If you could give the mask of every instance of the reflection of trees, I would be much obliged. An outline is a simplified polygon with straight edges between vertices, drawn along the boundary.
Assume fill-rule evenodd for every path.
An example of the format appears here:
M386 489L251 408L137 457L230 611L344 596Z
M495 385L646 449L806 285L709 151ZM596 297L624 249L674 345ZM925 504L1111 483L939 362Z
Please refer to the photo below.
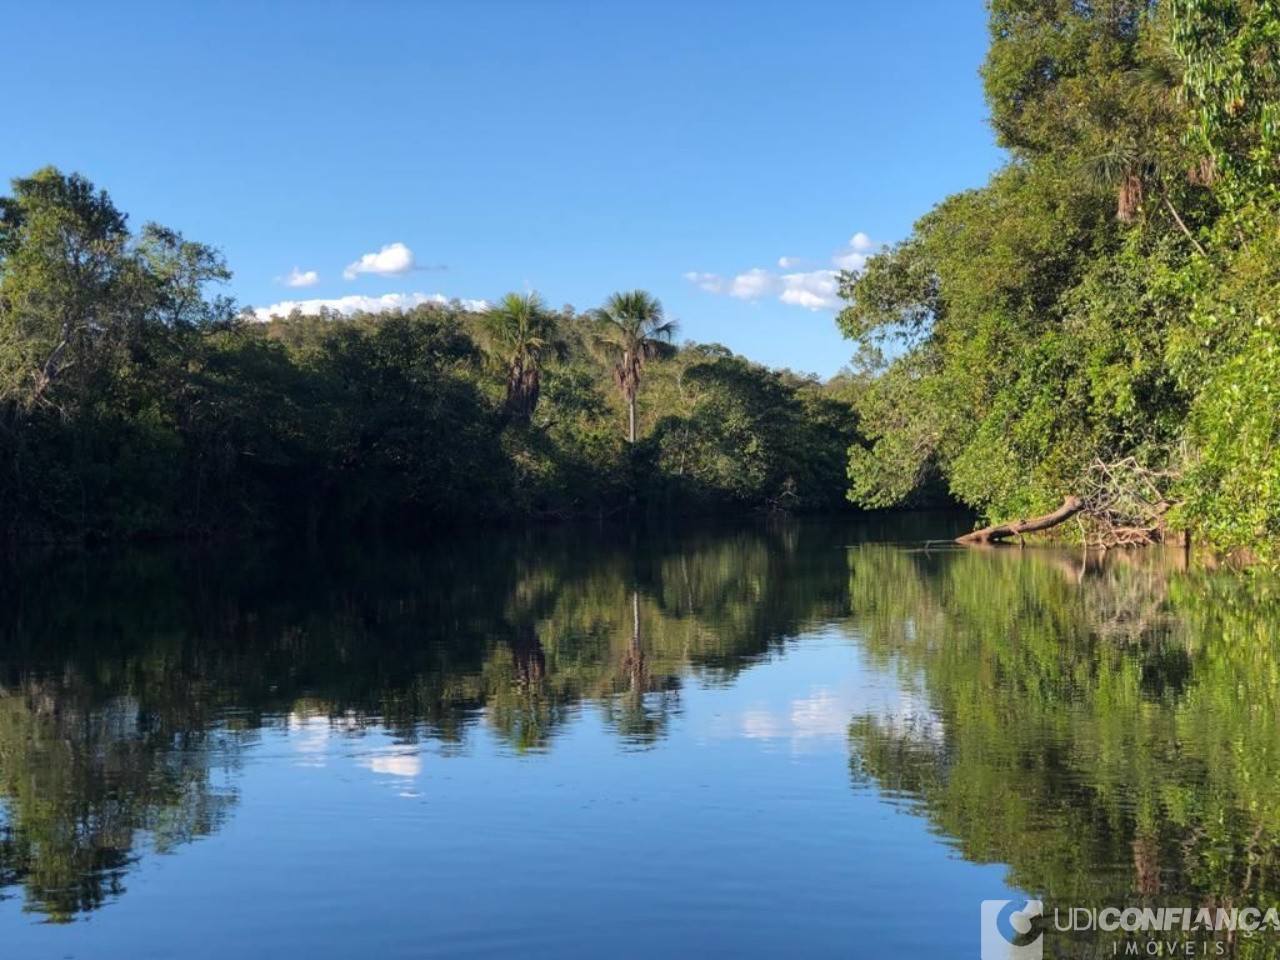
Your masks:
M344 729L381 726L405 743L429 738L459 751L480 725L511 751L548 750L574 718L593 712L623 742L645 746L664 736L679 708L682 683L724 684L815 623L845 622L871 660L898 673L908 705L899 715L856 717L850 732L857 774L917 807L973 861L1009 863L1011 882L1062 903L1121 903L1137 894L1208 903L1266 903L1280 892L1280 673L1276 668L1280 598L1230 575L1184 572L1171 554L1113 555L1101 563L1049 551L916 552L868 545L805 524L746 531L626 540L528 535L415 551L304 556L267 550L88 557L11 571L0 586L0 889L23 887L29 905L59 919L94 907L119 890L140 847L170 848L218 828L235 796L216 772L234 769L238 752L263 727L284 726L289 716L324 717Z
M621 690L604 701L606 719L624 739L634 744L653 743L665 733L671 713L678 707L679 678L674 675L654 675L642 636L639 594L634 588L630 593L631 633L620 661Z
M96 705L86 704L67 683L31 681L0 690L0 887L23 885L29 905L60 921L101 904L106 897L119 893L140 834L146 834L151 848L163 852L217 829L235 796L211 774L211 768L235 762L235 736L220 730L174 730L161 717L145 713L134 699L124 695Z
M833 535L809 527L781 527L726 536L658 537L635 541L531 534L444 545L431 551L297 553L292 548L132 554L29 563L0 577L0 888L24 887L29 906L61 919L95 907L118 890L140 847L167 849L217 828L235 797L214 772L234 769L239 745L261 727L286 726L290 717L326 717L344 730L379 725L405 743L430 738L457 749L479 723L516 751L549 749L561 727L586 710L597 710L608 728L630 743L651 743L666 733L683 677L722 683L815 620L843 612L847 570Z
M1180 556L1158 552L1115 555L1086 569L1048 551L947 552L931 555L866 546L850 551L852 620L871 656L917 687L933 713L932 723L916 724L875 716L856 717L850 729L854 771L911 802L972 861L1008 863L1011 883L1061 904L1125 905L1154 896L1169 904L1268 906L1280 901L1280 676L1277 670L1277 601L1262 585L1208 573L1178 573ZM1241 955L1272 955L1274 936L1235 944Z
M545 549L516 559L517 572L501 622L492 632L505 639L490 649L484 669L488 721L517 749L545 748L562 721L574 715L583 700L598 705L607 724L626 740L640 745L662 737L678 704L681 678L689 674L707 683L723 683L798 632L805 623L835 618L845 612L845 568L838 535L803 526L622 544L598 543L589 551L567 549L555 555ZM538 683L520 682L521 637L536 636L543 673Z

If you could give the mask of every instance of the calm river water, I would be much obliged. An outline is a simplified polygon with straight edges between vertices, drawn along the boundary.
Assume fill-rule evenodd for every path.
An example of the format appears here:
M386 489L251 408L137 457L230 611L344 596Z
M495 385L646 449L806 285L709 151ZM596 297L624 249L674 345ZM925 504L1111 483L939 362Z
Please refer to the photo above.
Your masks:
M1152 551L1095 558L1049 549L960 550L921 543L955 530L946 517L833 525L798 523L643 536L579 530L455 539L419 549L356 547L320 553L280 546L31 560L3 573L0 615L0 958L796 957L979 957L981 900L1038 897L1046 906L1275 906L1280 899L1280 594L1269 584L1225 571L1187 570L1181 553ZM1112 956L1137 934L1047 931L1039 940L1046 956ZM1217 933L1205 955L1280 955L1280 933Z

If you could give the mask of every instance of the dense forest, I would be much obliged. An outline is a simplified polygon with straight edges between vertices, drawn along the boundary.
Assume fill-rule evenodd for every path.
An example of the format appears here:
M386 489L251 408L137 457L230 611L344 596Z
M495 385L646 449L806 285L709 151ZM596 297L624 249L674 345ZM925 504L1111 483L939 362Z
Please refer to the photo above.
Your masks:
M1179 532L1220 552L1280 561L1280 229L1280 7L1272 0L990 0L991 45L982 71L993 127L1008 160L986 186L947 198L917 223L912 235L841 278L840 327L853 343L854 367L829 383L756 365L717 345L677 344L675 325L648 292L618 293L597 310L549 309L534 293L511 294L481 311L431 305L392 315L255 317L216 292L230 274L218 251L151 223L134 233L108 196L82 177L49 168L15 181L0 205L0 524L11 539L426 529L448 522L729 511L810 511L912 504L941 492L993 519L1030 516L1066 502L1079 505L1070 534L1104 546L1151 542Z
M16 180L0 205L0 522L10 540L226 535L261 532L415 531L466 521L723 511L800 511L839 508L844 502L845 457L856 424L843 382L829 383L755 365L716 345L674 344L675 328L656 299L643 291L616 294L597 311L550 310L535 294L510 294L483 312L436 304L387 315L291 315L262 322L215 291L231 275L218 251L151 223L134 233L109 197L83 177L49 168Z
M957 498L996 519L1040 514L1071 497L1080 499L1084 535L1102 544L1145 542L1182 529L1200 543L1275 561L1280 550L1280 4L1265 0L989 0L991 43L982 73L994 132L1009 157L985 187L948 197L919 221L910 237L871 260L863 274L843 276L841 329L859 345L859 359L870 386L857 405L871 446L852 450L851 497L868 507L899 503L928 478L941 478Z

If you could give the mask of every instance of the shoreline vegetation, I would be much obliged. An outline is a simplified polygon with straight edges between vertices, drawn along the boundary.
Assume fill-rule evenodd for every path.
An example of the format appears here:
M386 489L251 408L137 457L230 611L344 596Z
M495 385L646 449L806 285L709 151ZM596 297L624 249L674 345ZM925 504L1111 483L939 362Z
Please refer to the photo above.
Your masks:
M109 196L81 176L48 168L13 181L11 195L0 200L0 528L9 542L225 537L256 534L329 535L425 532L462 524L555 519L829 511L843 509L846 450L857 437L849 384L767 369L714 344L674 343L676 328L657 299L643 291L620 292L595 311L552 310L535 294L511 294L480 311L457 304L428 304L396 313L259 318L212 291L231 276L219 252L152 223L133 233Z
M15 180L0 204L0 530L8 542L426 531L462 524L585 518L814 513L958 503L992 525L961 539L982 543L1043 532L1103 549L1177 540L1274 567L1280 560L1280 21L1265 0L1116 0L1103 6L1064 0L990 0L991 45L982 71L992 124L1008 159L985 186L948 197L916 224L912 235L839 278L846 307L836 320L856 352L851 368L829 381L756 364L717 344L681 343L658 298L642 290L619 292L595 310L552 309L534 293L512 293L482 310L436 303L397 313L259 318L216 292L232 276L218 250L151 223L134 232L108 195L82 176L48 168Z
M857 400L860 428L869 442L851 449L851 497L866 508L900 505L923 482L938 482L995 526L968 538L979 543L1041 528L1101 549L1173 540L1273 566L1280 562L1280 41L1278 7L1262 0L1122 0L1101 4L1056 0L989 0L991 42L982 73L992 126L1008 158L986 186L949 196L918 222L908 238L871 259L862 273L842 276L840 329L858 345L858 374L868 386Z

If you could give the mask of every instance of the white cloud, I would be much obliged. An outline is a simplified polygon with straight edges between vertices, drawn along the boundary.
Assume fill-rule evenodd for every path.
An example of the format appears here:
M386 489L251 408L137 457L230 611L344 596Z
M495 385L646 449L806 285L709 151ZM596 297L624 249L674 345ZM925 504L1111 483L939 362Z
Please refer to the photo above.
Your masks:
M684 279L696 285L703 290L714 293L723 293L723 278L713 273L690 271L682 275Z
M781 302L815 311L839 309L841 303L838 293L840 271L859 272L877 248L877 244L864 232L860 231L830 257L830 267L805 271L793 271L805 262L803 258L787 256L780 257L777 262L779 268L794 272L779 273L757 267L736 275L728 276L707 272L689 271L683 277L704 291L754 302L764 299L776 299Z
M745 300L756 300L764 296L771 294L776 282L776 278L766 270L759 268L754 268L744 273L733 277L728 283L724 292L733 297Z
M398 752L396 753L382 753L359 759L358 764L376 774L406 779L416 778L422 772L422 764L421 757L415 753Z
M866 233L859 231L853 235L847 244L833 256L832 262L838 269L853 272L860 271L865 265L870 255L874 252L876 245Z
M786 732L785 721L764 707L755 707L744 711L741 719L742 735L749 739L777 739L783 737Z
M850 720L860 717L872 718L882 727L920 743L943 743L944 724L924 697L872 675L854 682L843 681L835 687L820 683L811 687L808 696L796 698L784 703L754 702L736 718L730 716L727 723L718 724L712 735L718 738L740 736L748 739L779 742L787 741L793 754L810 752L825 743L846 741Z
M452 302L441 294L413 293L390 293L379 296L353 295L330 299L288 300L253 310L257 319L265 321L276 315L287 316L295 310L308 315L315 315L326 309L349 315L360 312L378 313L409 309L428 303L446 304ZM473 311L481 311L489 308L485 300L461 300L462 308Z
M776 274L761 268L754 268L731 278L712 273L688 272L684 278L707 292L724 295L751 302L757 302L762 299L777 299L781 302L814 310L839 308L838 271L825 269L803 272Z
M382 247L378 253L366 253L356 261L348 265L343 273L345 279L351 280L362 274L372 274L380 276L397 276L405 274L413 270L415 265L413 252L404 243L396 242Z
M847 737L850 714L846 700L826 687L813 690L811 697L794 700L791 706L790 726L796 739L824 738L829 739L839 739Z
M833 262L838 269L843 271L854 272L860 271L865 265L868 258L865 254L855 251L850 250L836 255L833 259Z
M327 751L331 728L327 716L309 716L293 712L286 717L286 726L291 744L296 751L304 755L304 759L300 765L321 767L325 765L324 755Z
M319 276L316 270L311 270L303 271L295 266L284 281L287 286L297 288L309 287L314 285L319 282Z
M799 306L812 310L831 309L839 309L840 299L838 295L838 273L827 269L806 272L787 274L780 278L782 288L779 298L783 303Z
M685 279L694 283L702 289L712 293L721 294L748 301L756 301L764 297L771 297L779 291L781 278L762 268L752 269L732 277L725 277L712 273L689 272L684 275Z
M747 739L771 741L788 741L792 754L806 753L819 748L823 742L847 740L850 718L858 714L860 704L871 692L846 685L833 689L824 685L811 687L808 696L795 699L785 704L754 703L742 713L737 733ZM732 736L732 729L725 733Z

